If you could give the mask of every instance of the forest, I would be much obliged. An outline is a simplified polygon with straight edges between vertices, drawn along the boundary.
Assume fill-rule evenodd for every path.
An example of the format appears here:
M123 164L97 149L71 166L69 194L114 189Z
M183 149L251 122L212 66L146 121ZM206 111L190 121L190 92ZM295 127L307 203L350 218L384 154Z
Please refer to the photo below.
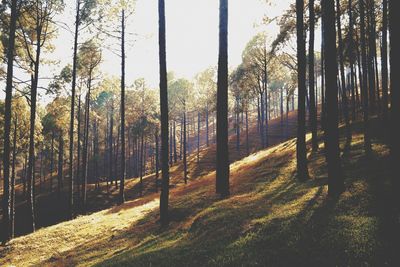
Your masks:
M394 25L400 25L395 10L395 0L201 0L1 0L0 5L0 222L0 266L399 266L400 228L400 79L395 74L399 49Z

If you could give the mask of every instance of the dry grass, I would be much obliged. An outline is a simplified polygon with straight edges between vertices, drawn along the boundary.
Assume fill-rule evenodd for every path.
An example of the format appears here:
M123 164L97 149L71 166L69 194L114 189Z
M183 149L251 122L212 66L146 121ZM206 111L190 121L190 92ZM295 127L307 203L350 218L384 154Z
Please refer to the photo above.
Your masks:
M337 199L327 198L327 181L324 155L322 151L309 156L310 162L309 167L312 179L304 183L296 182L295 141L291 140L268 149L260 151L231 164L231 197L222 200L214 194L215 172L211 170L207 174L194 178L185 186L177 173L179 166L172 170L174 186L171 190L170 205L171 222L169 229L161 230L158 221L158 195L149 193L139 200L130 202L37 231L33 234L15 239L8 245L0 250L0 265L81 266L103 265L107 266L223 266L263 265L294 266L372 266L395 265L394 252L399 240L392 230L399 228L390 219L389 213L384 211L390 202L387 165L388 149L378 137L374 137L374 154L371 159L364 157L362 136L355 127L351 149L343 162L346 179L346 191ZM131 181L130 188L134 188L138 182ZM146 180L152 181L153 177L149 176Z

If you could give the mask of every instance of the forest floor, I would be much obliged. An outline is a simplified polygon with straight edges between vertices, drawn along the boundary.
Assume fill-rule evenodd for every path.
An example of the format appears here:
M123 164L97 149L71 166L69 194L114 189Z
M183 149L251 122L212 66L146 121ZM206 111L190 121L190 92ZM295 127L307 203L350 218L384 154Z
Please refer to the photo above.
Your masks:
M346 184L346 191L337 199L327 198L327 176L322 140L318 152L309 155L310 180L302 183L296 181L295 139L290 140L250 155L231 164L231 196L226 199L219 199L215 193L215 171L210 171L192 178L188 184L174 183L170 193L170 210L171 222L168 229L161 229L158 220L158 194L148 192L144 197L88 215L82 215L73 220L38 230L32 234L16 238L6 246L0 248L0 265L81 266L99 265L104 266L231 266L256 265L291 266L396 266L399 243L399 223L389 210L391 206L388 159L389 151L384 138L377 129L382 129L381 122L376 119L372 121L373 155L365 157L361 125L356 122L353 126L353 136L350 149L342 158ZM341 140L343 148L345 140Z
M69 188L67 179L64 179L60 193L58 193L56 188L57 174L54 174L53 191L50 190L50 181L49 176L42 184L37 177L35 187L36 193L35 216L36 229L53 225L71 219L68 217L69 199ZM194 144L197 144L197 138L191 134L190 144L191 144L188 155L188 179L189 183L203 175L207 174L215 169L216 146L214 142L213 134L210 133L210 144L208 148L206 145L200 146L199 160L197 160L197 150ZM109 208L117 204L118 200L119 188L114 185L107 186L104 181L97 189L93 183L89 183L87 187L87 201L86 214L90 214L96 212ZM282 122L279 117L269 121L268 142L269 146L285 141L294 137L296 133L297 111L289 112L288 119ZM127 178L125 185L125 200L135 200L156 192L156 181L155 172L145 176L141 185L139 178ZM30 226L28 225L30 212L27 204L26 197L23 193L23 184L19 178L16 187L15 236L21 236L29 233ZM240 151L236 150L236 137L234 129L231 128L229 141L230 161L234 162L247 156L246 145L246 141L244 129L241 130ZM175 187L184 184L182 160L179 160L170 167L171 187ZM253 153L261 149L260 133L258 133L256 123L250 123L249 128L249 153ZM204 128L200 137L204 145L205 143L206 138ZM256 121L256 117L252 116L251 121ZM80 203L76 197L75 203ZM0 219L2 214L0 206ZM76 193L79 188L75 188Z

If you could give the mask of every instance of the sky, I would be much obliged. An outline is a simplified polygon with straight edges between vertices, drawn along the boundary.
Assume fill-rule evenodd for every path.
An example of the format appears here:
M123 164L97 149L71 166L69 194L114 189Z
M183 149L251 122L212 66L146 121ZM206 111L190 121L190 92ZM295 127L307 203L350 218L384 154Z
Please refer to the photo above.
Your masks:
M166 0L167 71L174 71L176 77L192 79L196 74L209 67L217 65L218 53L218 30L219 0ZM158 88L159 78L158 55L158 0L137 0L134 14L127 21L127 30L126 81L129 86L136 78L145 78L147 85L154 88ZM233 68L241 63L241 55L248 41L258 32L265 31L272 37L278 33L279 29L277 25L273 23L267 27L261 23L263 16L273 17L281 15L293 1L270 0L271 4L266 4L266 0L229 0L229 17L228 21L229 27L228 32L229 66ZM44 54L43 58L54 60L58 63L47 65L42 63L40 77L45 78L54 77L66 64L72 64L73 42L73 37L72 33L60 27L57 38L51 42L56 49L50 53ZM100 69L103 76L120 76L120 58L108 49L103 49L103 60ZM73 29L75 6L75 0L65 0L66 6L64 12L56 17L56 21L64 23ZM49 96L45 96L42 91L38 99L43 102L49 102ZM48 79L39 80L39 85L46 87ZM118 44L118 40L111 39L106 42ZM84 41L91 36L81 36L80 42Z
M203 70L211 66L216 66L218 57L218 30L219 0L166 0L167 69L174 72L176 76L190 79ZM137 0L135 12L127 21L127 68L126 72L127 84L131 84L135 79L143 77L151 87L157 87L159 78L158 63L158 8L156 0ZM228 35L229 41L229 65L233 67L240 64L242 52L249 40L257 33L266 29L261 23L263 15L276 16L289 6L290 1L283 1L275 0L271 6L266 4L264 0L229 0L229 31ZM66 64L71 63L73 36L65 30L60 30L58 39L53 42L57 48L50 57L60 60L59 67L48 68L47 72L54 72ZM104 50L101 71L107 75L120 76L120 58L108 50ZM61 21L72 22L71 17L74 10L73 0L69 0L66 7L67 11L57 19ZM268 30L272 34L276 34L278 30L277 25L271 25Z

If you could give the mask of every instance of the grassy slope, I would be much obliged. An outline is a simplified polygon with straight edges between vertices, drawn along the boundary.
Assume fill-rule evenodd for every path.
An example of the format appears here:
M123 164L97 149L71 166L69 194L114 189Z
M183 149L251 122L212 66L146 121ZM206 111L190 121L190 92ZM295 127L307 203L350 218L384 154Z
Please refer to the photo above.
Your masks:
M213 265L217 266L264 265L374 265L393 264L392 251L396 244L391 243L392 238L390 219L385 209L388 203L388 180L387 163L388 149L377 135L374 140L374 155L369 159L364 157L362 135L355 132L350 153L345 157L346 190L339 199L327 199L325 160L322 152L310 156L310 171L313 179L304 183L295 182L295 141L292 140L252 155L231 165L231 180L232 194L229 199L218 199L214 193L214 173L210 172L186 185L176 186L171 193L171 224L168 230L160 231L158 223L158 194L150 194L141 200L131 201L126 204L43 229L33 234L15 239L7 247L0 249L0 265L13 264L18 266L31 264L57 266L67 265L140 266Z

